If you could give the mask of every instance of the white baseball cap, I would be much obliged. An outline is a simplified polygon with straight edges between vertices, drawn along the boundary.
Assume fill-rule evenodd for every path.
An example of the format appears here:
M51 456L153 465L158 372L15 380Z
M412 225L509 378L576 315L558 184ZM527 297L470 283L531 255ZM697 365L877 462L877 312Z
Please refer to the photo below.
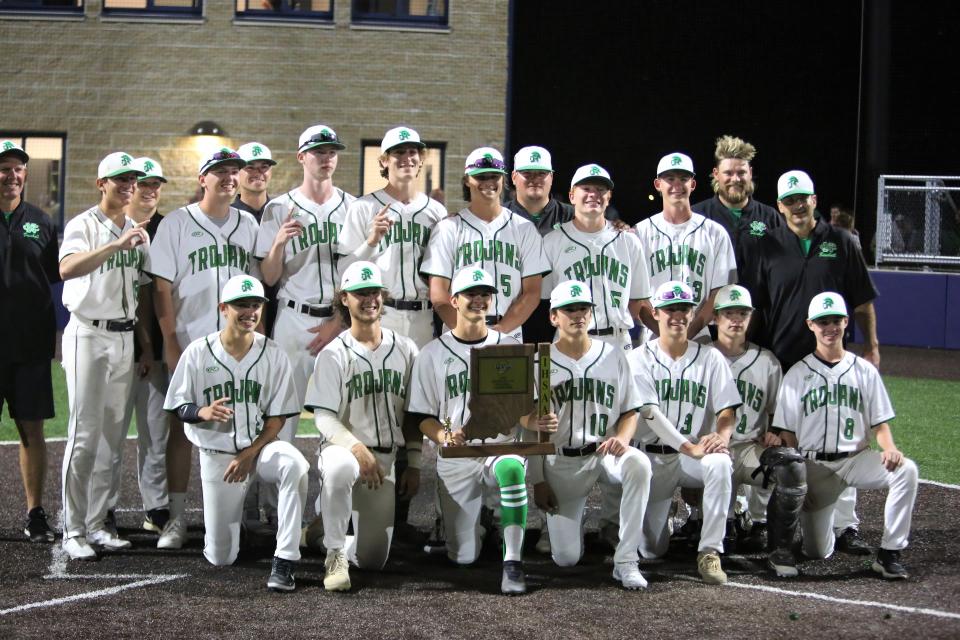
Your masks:
M251 163L255 161L261 161L266 162L271 165L276 165L277 163L272 157L271 150L264 144L257 142L249 142L240 146L236 151L247 164Z
M159 162L149 157L141 157L135 159L133 165L136 169L140 170L144 175L139 178L139 180L154 178L166 183L167 181L163 174L162 168Z
M345 145L342 143L334 130L326 125L318 124L307 128L300 134L298 145L298 151L303 152L321 146L326 145L331 146L339 150L345 149Z
M247 275L237 275L230 278L224 286L220 298L220 303L230 303L241 299L254 298L267 301L262 283L255 277Z
M133 172L139 176L143 176L143 171L137 168L134 163L134 158L130 154L123 152L113 152L106 156L100 163L98 167L98 179L110 178L123 174Z
M576 170L571 181L571 189L577 185L584 182L592 181L604 183L609 189L613 189L614 184L608 171L599 165L595 164L589 164L580 167Z
M366 261L359 261L351 264L344 272L341 281L341 291L353 291L362 289L377 288L385 288L383 284L381 270L376 264Z
M780 176L777 183L778 201L792 195L811 195L815 193L813 181L806 172L799 170L791 170Z
M719 289L715 297L714 306L715 311L727 308L748 308L752 309L752 298L750 293L746 288L739 285L727 285Z
M451 296L456 295L466 290L477 288L485 288L496 294L497 288L491 274L482 268L473 267L469 267L461 270L457 273L452 282L451 289Z
M827 291L816 295L811 301L808 310L808 320L815 320L822 317L831 316L842 316L847 317L848 313L844 298L839 293Z
M550 295L550 309L553 310L568 306L583 304L594 306L590 289L584 282L573 280L569 280L560 283L553 288Z
M506 166L502 154L497 150L491 147L481 147L472 151L466 158L464 171L465 175L472 176L484 173L498 173L506 175Z
M692 306L695 304L693 291L688 285L680 281L669 281L662 284L656 289L652 302L655 309L662 308L679 304L687 304Z
M206 158L201 160L199 167L199 175L204 175L212 169L217 166L230 163L235 164L242 169L247 163L241 158L240 154L228 147L223 147Z
M12 140L2 140L0 143L0 158L9 155L17 157L25 164L29 162L29 156L20 145Z
M669 171L684 171L689 173L695 175L693 163L691 158L685 154L678 152L673 152L662 157L659 162L657 168L657 176Z
M380 148L381 154L385 154L392 148L405 144L413 145L420 149L426 148L426 144L422 143L419 135L417 131L409 127L404 126L400 126L391 129L386 132L382 140Z
M514 171L536 171L553 172L552 161L552 157L548 150L540 146L527 146L520 149L514 156Z

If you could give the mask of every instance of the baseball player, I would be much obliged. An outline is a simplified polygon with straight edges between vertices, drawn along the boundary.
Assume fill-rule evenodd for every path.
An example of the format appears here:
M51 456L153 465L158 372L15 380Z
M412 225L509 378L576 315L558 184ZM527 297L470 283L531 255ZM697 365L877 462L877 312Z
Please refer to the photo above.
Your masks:
M918 483L918 469L913 461L904 457L895 445L889 424L895 414L878 371L870 362L843 349L843 335L848 323L847 305L841 293L828 291L815 295L808 305L807 328L815 335L816 349L793 366L786 374L780 389L773 426L781 430L781 438L789 446L798 447L806 458L808 491L801 516L803 531L803 552L810 558L828 558L834 550L833 522L835 501L846 486L868 489L887 488L882 541L872 568L886 579L905 579L909 575L900 560L900 552L907 546ZM871 438L875 438L880 451L869 448Z
M455 328L427 344L414 363L410 392L409 413L424 435L439 446L467 443L462 429L469 419L469 382L471 350L489 345L516 343L513 339L487 327L485 318L497 289L492 275L480 268L465 268L456 275L451 286L451 304L458 314ZM465 565L474 563L479 556L484 532L480 518L484 486L499 492L503 537L503 567L501 590L505 595L526 593L526 583L522 565L522 550L527 516L526 465L525 459L515 454L483 458L437 458L437 464L447 555L455 563ZM500 436L486 443L515 440L518 433ZM452 431L445 430L445 420Z
M306 406L313 410L322 441L318 464L321 489L317 502L324 526L323 543L327 550L324 588L330 591L342 591L351 588L348 560L365 569L382 569L388 558L393 532L396 476L394 466L395 451L406 442L409 449L409 465L399 480L406 496L415 494L419 484L419 446L422 438L413 425L414 436L407 438L402 430L411 371L418 349L412 340L380 326L385 287L379 267L370 262L358 261L345 268L336 302L339 317L348 327L319 353L307 391ZM346 532L351 516L355 535L348 549Z
M754 493L750 498L752 519L756 523L768 521L768 503L770 551L767 562L769 567L781 577L793 577L798 574L792 547L806 490L804 461L797 451L784 446L779 436L769 429L782 376L780 365L771 352L747 341L746 334L753 310L750 292L738 285L728 285L720 289L715 299L715 306L718 336L712 345L724 355L732 372L742 403L737 410L729 448L734 460L732 497L736 498L736 484L750 485ZM774 482L772 497L768 488L770 481ZM733 518L733 502L727 515Z
M99 486L102 494L109 490L112 471L106 468L94 475L94 465L101 439L110 449L110 457L122 446L126 428L129 423L134 370L133 335L139 294L149 290L140 286L150 282L142 273L148 239L144 222L134 224L124 213L124 208L132 199L137 179L142 174L133 164L133 157L121 151L108 155L99 163L97 184L101 197L99 204L75 216L66 225L59 256L59 272L64 281L63 304L72 314L62 337L62 363L66 376L70 413L62 476L64 519L63 548L71 559L91 560L97 558L91 543L109 550L128 548L131 544L105 527L107 495L93 495L92 489Z
M274 342L256 331L266 298L260 281L249 275L231 276L223 287L218 308L224 320L222 329L191 342L183 352L170 383L163 409L177 414L191 443L199 448L205 528L204 555L214 566L232 565L238 554L244 497L253 477L278 485L280 519L268 588L277 591L295 590L294 566L299 559L300 525L307 495L309 463L291 443L276 439L286 417L300 414L289 360Z
M237 192L239 174L245 163L238 153L228 148L221 149L200 161L198 181L204 192L201 201L169 212L159 225L148 259L147 270L155 280L155 312L162 331L165 361L169 371L175 370L184 346L223 327L224 317L217 311L216 304L224 284L234 275L257 274L257 265L252 259L258 228L254 216L230 206ZM158 540L158 549L179 549L186 540L186 523L182 515L189 478L192 447L184 432L183 425L173 419L170 428L167 451L167 470L170 518Z
M647 584L638 567L638 550L650 486L651 468L648 459L629 444L635 433L640 406L654 399L641 397L622 349L605 342L591 339L588 332L594 307L589 287L584 282L569 280L558 284L550 293L551 321L557 330L558 339L551 347L551 413L538 417L535 412L521 419L522 425L543 430L556 430L557 454L535 459L532 475L537 505L546 512L553 560L560 566L574 566L583 555L583 517L587 496L597 482L623 485L619 539L615 552L613 578L629 589L645 588Z
M271 150L264 144L257 142L249 142L238 147L237 152L246 164L240 171L237 196L231 205L236 208L251 213L260 224L264 208L271 199L268 193L268 189L272 176L272 169L277 163L272 157Z
M506 166L500 152L490 147L481 147L471 152L466 159L463 182L464 199L470 204L457 214L438 223L429 243L421 268L421 274L430 279L430 298L437 313L449 328L456 323L456 313L450 303L450 284L455 274L466 266L477 266L493 274L498 290L487 324L496 330L522 342L522 326L539 302L542 276L550 270L543 253L541 237L532 222L500 205Z
M672 153L665 156L659 161L654 186L662 196L664 210L635 225L648 262L652 289L670 281L681 281L690 286L694 293L695 315L688 328L690 338L708 334L705 328L712 318L713 298L720 287L736 281L736 264L730 238L722 226L693 211L690 206L690 197L696 186L693 162L686 154ZM643 321L653 331L656 323L647 308L643 313Z
M32 542L51 543L55 538L42 505L47 459L42 421L54 417L51 364L55 351L56 326L50 284L61 281L57 264L58 243L56 226L44 211L24 201L22 195L27 175L28 155L20 145L11 140L0 141L0 296L3 302L0 306L0 414L6 399L9 416L16 424L20 437L19 460L27 507L27 519L23 532Z
M683 281L668 281L657 288L653 298L654 316L658 324L659 336L627 355L636 376L649 376L654 382L662 411L687 440L702 446L702 457L688 455L680 456L676 446L643 425L638 430L638 446L644 450L652 463L653 473L649 504L644 521L640 553L646 558L656 558L665 555L669 544L668 519L671 504L676 487L702 488L703 525L698 548L698 571L707 584L722 584L727 581L718 556L722 553L726 516L732 493L732 462L728 448L737 408L742 404L729 367L721 353L712 347L688 340L689 328L695 317L695 291Z

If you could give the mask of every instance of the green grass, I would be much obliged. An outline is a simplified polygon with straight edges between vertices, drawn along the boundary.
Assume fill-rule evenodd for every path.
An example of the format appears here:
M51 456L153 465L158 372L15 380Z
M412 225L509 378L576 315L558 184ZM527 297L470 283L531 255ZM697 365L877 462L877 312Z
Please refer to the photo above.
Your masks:
M960 469L955 461L960 460L960 440L955 436L960 423L960 382L886 376L884 379L897 414L892 426L895 440L899 448L919 465L922 478L960 485ZM59 364L53 363L53 372L55 403L58 416L45 424L46 437L66 437L67 397L63 371ZM3 422L0 426L0 441L17 440L16 428L5 412ZM298 432L302 434L315 434L315 428L309 419L301 419Z

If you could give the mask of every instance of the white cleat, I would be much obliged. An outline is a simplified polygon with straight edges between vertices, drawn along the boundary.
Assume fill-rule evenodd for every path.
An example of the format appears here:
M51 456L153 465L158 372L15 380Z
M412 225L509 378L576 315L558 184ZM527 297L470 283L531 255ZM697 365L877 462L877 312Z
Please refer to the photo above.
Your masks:
M132 543L128 540L121 538L116 534L106 529L102 529L90 532L87 538L89 544L102 547L107 550L118 550L127 549L132 547Z
M649 585L641 573L636 562L620 562L615 564L613 572L613 578L621 582L623 588L630 590L635 590L644 589Z
M157 543L157 549L181 549L185 543L187 538L186 527L181 517L170 519L162 531Z
M96 552L87 542L85 536L77 536L64 539L62 545L65 552L69 555L70 559L77 560L96 560L97 556Z
M544 523L540 536L535 545L535 550L539 553L546 555L550 555L552 550L547 526Z

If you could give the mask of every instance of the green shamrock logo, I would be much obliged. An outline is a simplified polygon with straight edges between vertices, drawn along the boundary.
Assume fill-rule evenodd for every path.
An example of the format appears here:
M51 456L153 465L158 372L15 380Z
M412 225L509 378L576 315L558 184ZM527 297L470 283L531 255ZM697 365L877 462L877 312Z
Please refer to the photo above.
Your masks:
M829 309L833 307L834 306L834 302L832 298L828 297L826 297L823 302L823 308L825 309Z
M260 145L256 145L252 148L251 152L254 157L257 157L263 154L263 149Z
M737 301L741 298L741 294L740 291L736 290L732 290L730 293L730 300L733 301Z
M581 286L577 285L572 285L570 291L570 295L573 297L580 297L582 294L582 290Z
M361 268L361 279L365 281L370 280L373 276L373 270L367 267Z
M541 161L541 155L539 152L535 151L531 153L530 158L530 162L532 162L536 163Z
M148 160L144 164L144 168L145 172L151 172L154 168L155 167L154 163Z
M39 233L40 229L38 224L30 222L23 224L23 232L25 238L35 239L39 239Z
M680 296L682 293L682 287L678 285L675 285L672 290L675 296Z
M599 166L595 165L593 165L590 170L590 175L595 176L599 175L601 174L601 170Z
M798 185L799 180L797 176L790 176L787 181L787 189L794 188Z
M253 283L250 279L245 279L241 285L241 291L246 292L251 291L254 287Z
M671 166L678 166L682 164L682 160L680 156L678 155L674 155L671 159Z
M830 258L836 258L838 249L837 244L832 242L823 242L820 246L819 257Z
M126 154L122 154L120 159L121 161L122 166L126 166L132 163L132 159L130 156Z
M10 150L15 148L15 147L14 143L8 140L3 143L3 150L6 151Z
M410 132L404 129L399 132L398 136L401 141L403 141L408 140L411 136Z
M492 155L493 154L487 153L483 156L484 159L492 161L494 159Z
M758 221L754 221L750 223L749 231L750 235L760 237L764 235L766 228L765 222Z
M476 270L473 274L473 281L476 282L482 281L484 277L484 273L480 270Z

